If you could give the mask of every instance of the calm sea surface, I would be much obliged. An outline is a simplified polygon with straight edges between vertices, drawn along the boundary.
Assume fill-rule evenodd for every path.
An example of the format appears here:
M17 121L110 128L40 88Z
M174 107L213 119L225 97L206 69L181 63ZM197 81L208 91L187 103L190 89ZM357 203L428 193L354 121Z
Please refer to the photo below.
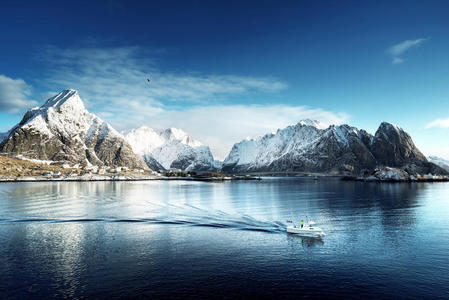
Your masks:
M122 298L137 297L182 298L209 298L256 297L295 298L299 296L313 298L449 298L449 183L389 184L343 182L336 179L290 178L266 178L261 181L214 183L179 181L63 183L0 183L0 299L58 298ZM328 234L321 239L299 237L285 234L286 219L298 220L307 216L312 219Z

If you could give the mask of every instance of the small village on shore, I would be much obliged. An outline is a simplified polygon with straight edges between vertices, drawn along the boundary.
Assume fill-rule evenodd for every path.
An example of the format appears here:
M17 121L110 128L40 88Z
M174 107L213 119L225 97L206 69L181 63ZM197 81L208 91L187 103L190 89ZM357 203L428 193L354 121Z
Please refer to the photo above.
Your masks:
M121 167L99 166L62 163L56 163L44 162L20 157L12 158L0 155L0 182L21 182L44 181L127 181L150 180L184 180L207 181L251 180L260 180L260 176L240 175L232 175L219 172L188 172L177 169L157 172L147 169L134 169L127 167Z
M229 174L219 171L211 172L191 172L178 169L174 169L156 172L149 169L134 169L127 167L119 167L101 166L60 163L46 162L25 158L21 156L13 158L0 155L0 182L23 182L46 181L124 181L159 180L178 180L209 181L213 182L237 180L261 180L261 176L286 176L311 177L315 180L326 177L339 177L345 181L378 182L449 182L449 176L444 175L424 174L409 175L404 169L387 167L376 169L370 172L366 172L361 176L355 176L339 174L327 174L295 172L290 173L286 172L273 172L238 174Z

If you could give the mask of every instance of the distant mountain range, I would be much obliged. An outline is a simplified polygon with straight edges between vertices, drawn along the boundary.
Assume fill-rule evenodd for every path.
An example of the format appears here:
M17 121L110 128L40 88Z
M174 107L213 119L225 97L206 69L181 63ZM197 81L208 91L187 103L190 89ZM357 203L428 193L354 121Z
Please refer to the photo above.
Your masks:
M126 137L116 131L112 126L95 115L87 111L76 90L65 90L49 99L40 107L29 110L20 122L9 131L0 135L0 152L5 155L12 156L18 156L45 161L89 165L126 166L132 168L150 168L157 171L163 170L176 169L191 171L214 171L221 167L214 159L208 146L204 145L188 136L184 131L174 128L157 131L147 127L143 127L130 131Z
M248 172L322 172L340 174L361 174L362 172L385 166L403 168L412 174L445 173L443 169L427 161L424 155L417 149L409 135L401 127L385 122L380 125L374 136L364 130L346 125L332 126L326 127L317 121L303 120L296 125L281 129L276 132L253 139L247 139L235 144L223 163L223 171L236 173Z
M145 126L132 130L124 137L99 117L87 111L77 92L73 90L65 90L48 100L40 107L29 110L20 122L5 134L0 134L0 153L9 156L20 156L39 160L87 165L126 166L130 168L149 168L159 170L179 169L189 171L212 171L220 169L233 173L256 172L321 172L339 174L358 174L384 166L401 168L412 174L446 174L448 165L433 157L429 157L430 163L416 147L411 138L402 128L386 122L382 123L374 135L370 135L367 131L346 125L337 125L325 126L318 121L302 120L297 124L257 138L244 140L234 145L223 163L215 161L209 147L192 138L182 130L174 128L155 130Z
M209 147L202 145L199 141L195 140L182 130L173 128L157 131L144 126L137 129L132 130L126 135L126 139L131 145L135 153L142 156L145 160L150 168L158 171L162 170L179 169L189 171L213 171L217 169L214 159Z

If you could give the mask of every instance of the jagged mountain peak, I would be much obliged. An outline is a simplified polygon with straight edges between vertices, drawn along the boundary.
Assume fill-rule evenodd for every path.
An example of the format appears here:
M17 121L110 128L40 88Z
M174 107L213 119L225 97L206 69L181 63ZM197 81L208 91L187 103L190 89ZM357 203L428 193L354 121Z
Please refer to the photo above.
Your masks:
M386 132L390 131L399 132L405 132L402 128L395 124L388 122L385 121L381 123L376 132Z
M68 89L62 91L56 95L48 99L43 105L39 107L35 107L27 111L24 116L19 125L23 125L30 122L40 116L44 119L48 120L50 116L55 116L63 114L66 114L68 119L73 118L79 117L79 115L84 115L88 113L77 91L72 89Z
M177 128L171 127L172 128L165 129L160 131L160 136L163 138L167 141L173 141L180 142L183 144L193 147L198 147L202 146L202 143L196 140L189 136L186 132L182 130Z
M284 128L279 128L275 131L270 133L250 137L250 136L247 137L239 143L249 142L250 143L262 143L266 140L278 135L280 135L287 139L296 133L297 134L305 134L318 131L321 131L329 127L319 121L315 120L308 119L304 119L300 121L295 125L291 125Z
M21 122L11 129L8 137L0 145L0 150L11 155L22 155L29 158L42 160L65 161L98 165L124 166L146 168L145 164L142 159L134 154L129 144L125 141L124 137L108 124L95 115L86 110L77 90L67 89L50 98L40 107L31 109L26 113Z
M78 106L78 108L84 109L84 105L83 102L79 96L79 95L78 91L71 89L67 89L62 91L53 97L49 98L42 106L42 108L47 108L51 107L58 108L64 105L77 106Z
M317 120L308 119L304 119L300 121L299 121L297 125L302 126L310 126L314 127L318 129L326 129L328 126L321 122Z
M415 145L410 135L398 126L387 122L382 122L376 132L372 142L371 149L377 160L378 164L385 166L401 166L407 163L420 163L428 161Z
M161 131L161 134L167 137L167 139L181 139L188 135L187 134L186 132L182 130L177 128L171 127L172 128L168 128Z

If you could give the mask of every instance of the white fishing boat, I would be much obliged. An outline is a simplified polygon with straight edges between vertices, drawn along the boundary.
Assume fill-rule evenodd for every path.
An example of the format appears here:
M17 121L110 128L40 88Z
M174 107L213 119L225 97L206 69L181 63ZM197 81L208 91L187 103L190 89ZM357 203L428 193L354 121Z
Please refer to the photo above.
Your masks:
M321 228L313 226L315 225L315 221L310 221L302 226L298 226L292 221L287 220L287 226L286 231L287 233L303 235L307 235L324 236L325 234Z

